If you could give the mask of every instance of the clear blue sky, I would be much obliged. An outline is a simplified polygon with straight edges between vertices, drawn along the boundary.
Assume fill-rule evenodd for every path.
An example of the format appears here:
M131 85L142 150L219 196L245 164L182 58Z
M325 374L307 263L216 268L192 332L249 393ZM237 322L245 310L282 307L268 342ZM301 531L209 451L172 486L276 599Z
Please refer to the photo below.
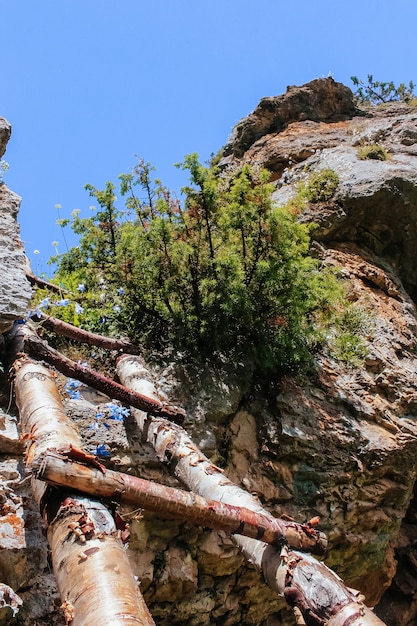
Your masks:
M335 79L351 86L350 76L372 73L377 80L417 81L416 52L417 30L417 3L413 0L351 0L348 4L330 0L283 2L277 0L93 0L0 0L1 37L0 114L11 122L14 130L4 159L11 165L4 179L23 198L19 219L24 243L34 271L52 273L45 262L54 251L51 243L58 240L61 253L66 247L58 225L55 204L61 204L61 217L69 216L73 209L81 208L81 215L88 215L92 200L82 187L88 182L100 188L133 166L135 153L153 163L165 184L177 191L184 182L173 164L191 152L198 152L204 161L225 143L234 123L254 109L261 97L282 94L288 85L300 84L331 73Z

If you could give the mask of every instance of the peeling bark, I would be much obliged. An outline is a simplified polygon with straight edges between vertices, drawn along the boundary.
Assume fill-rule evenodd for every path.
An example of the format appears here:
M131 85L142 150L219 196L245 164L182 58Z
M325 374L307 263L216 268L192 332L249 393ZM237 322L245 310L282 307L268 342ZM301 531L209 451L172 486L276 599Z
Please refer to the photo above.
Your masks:
M71 449L68 457L60 451L48 450L45 454L37 456L36 462L30 467L36 478L61 487L74 487L78 490L95 497L108 499L124 504L129 504L214 529L222 530L230 534L238 534L262 540L263 542L281 545L286 542L292 545L301 543L305 549L321 554L325 551L326 543L318 533L312 532L308 525L302 525L254 512L244 507L240 507L213 500L208 500L196 494L173 488L126 474L97 467L97 462L86 455L86 465L71 460Z
M126 626L155 625L139 591L131 570L113 518L109 510L100 502L81 497L72 491L51 488L45 483L32 477L32 489L47 526L47 536L50 547L53 567L63 603L62 607L68 623L74 626L88 626L92 624ZM23 437L28 439L27 461L28 466L49 447L69 447L80 448L81 444L77 430L66 415L56 387L53 372L23 355L14 362L14 383L21 422L20 426Z
M41 320L42 326L60 335L79 342L114 351L121 351L128 354L139 354L139 347L126 340L112 338L87 331L68 323L43 313L37 317L36 321Z
M383 626L383 622L362 602L363 596L358 592L346 587L341 579L323 563L318 562L310 555L284 549L280 553L272 546L267 546L251 540L253 544L257 543L259 546L250 551L250 557L253 563L262 570L266 582L271 589L283 594L288 604L299 609L307 626Z
M76 363L52 348L31 331L29 325L25 324L19 331L22 339L22 344L20 351L28 353L36 359L41 359L53 366L60 372L69 377L73 377L115 399L153 415L162 416L175 422L182 423L185 416L184 409L169 405L157 399L151 398L131 390L88 367Z
M383 622L368 608L360 600L357 594L345 586L338 576L323 564L308 555L285 548L281 550L257 540L234 535L234 541L242 550L247 559L262 571L266 582L271 589L284 596L288 604L299 609L307 626L382 626ZM137 426L144 440L153 446L160 461L166 463L174 474L195 493L205 497L240 506L268 515L257 500L226 478L220 469L215 466L199 450L181 427L160 418L152 417L136 410L135 417ZM126 355L118 359L118 373L121 380L125 385L139 392L145 388L148 395L152 395L152 386L149 380L149 373L138 358Z
M104 504L77 496L73 498L66 497L48 528L48 539L51 549L53 569L63 601L67 603L66 608L72 611L72 626L89 626L93 624L129 626L154 625L153 620L141 596L131 570L125 549L118 535L113 518Z
M301 612L298 608L299 607L294 607L293 612L294 610L294 615L297 626L306 626L304 619Z

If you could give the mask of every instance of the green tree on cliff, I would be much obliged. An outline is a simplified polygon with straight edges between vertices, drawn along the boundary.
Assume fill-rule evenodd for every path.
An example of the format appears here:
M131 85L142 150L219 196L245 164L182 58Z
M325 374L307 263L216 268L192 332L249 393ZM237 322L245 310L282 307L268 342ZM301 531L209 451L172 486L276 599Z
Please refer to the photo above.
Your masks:
M132 173L120 175L121 193L125 199L125 211L115 209L114 187L109 182L102 192L88 185L87 190L97 199L100 208L90 219L73 215L72 228L80 237L79 246L56 258L59 267L55 279L72 290L82 284L85 308L82 323L95 330L106 330L127 334L131 339L151 348L162 349L169 346L208 356L216 352L239 354L250 357L259 369L291 368L306 362L310 350L321 337L315 322L321 319L321 328L341 290L334 276L309 255L310 226L300 224L290 209L273 207L268 172L245 166L228 174L221 173L216 166L206 167L192 153L179 166L188 172L190 183L182 190L185 198L183 204L159 182L151 179L152 167L140 159Z

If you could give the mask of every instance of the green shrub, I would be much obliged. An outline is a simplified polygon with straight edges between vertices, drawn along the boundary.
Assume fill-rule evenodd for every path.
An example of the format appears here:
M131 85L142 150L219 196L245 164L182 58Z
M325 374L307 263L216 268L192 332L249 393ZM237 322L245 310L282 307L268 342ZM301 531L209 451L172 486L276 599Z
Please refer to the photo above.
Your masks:
M334 195L339 184L339 177L337 173L330 169L323 169L311 175L305 187L304 196L307 202L314 203L325 202L331 199Z
M339 184L339 177L337 173L330 169L324 169L311 174L306 182L301 182L297 188L297 193L295 197L291 199L289 205L295 213L303 211L309 203L314 204L329 201L334 195Z
M352 366L359 366L368 353L365 337L373 333L374 325L374 320L372 315L366 308L361 305L350 303L334 321L334 335L330 343L330 351L332 356L337 360Z
M360 159L364 160L368 159L379 160L386 160L390 158L388 153L383 147L378 144L369 144L361 146L358 150L358 154Z
M289 207L274 208L271 198L273 187L269 182L269 172L256 170L247 165L225 177L214 165L205 168L194 154L186 157L180 167L189 172L190 184L183 189L185 199L183 204L158 181L151 181L151 166L140 159L132 174L120 175L121 193L125 197L126 211L116 210L113 184L108 183L102 192L88 185L87 190L97 199L100 208L91 217L82 219L74 213L70 224L80 238L80 245L53 259L59 266L55 280L78 294L85 311L75 320L87 328L122 333L151 349L161 350L169 346L197 355L210 356L217 352L249 357L256 368L261 371L295 368L308 362L310 351L320 342L321 332L317 326L328 322L334 303L342 297L342 290L332 271L321 268L318 261L309 255L310 226L299 223ZM306 187L306 197L312 202L326 201L333 194L338 182L338 176L328 169L312 176Z

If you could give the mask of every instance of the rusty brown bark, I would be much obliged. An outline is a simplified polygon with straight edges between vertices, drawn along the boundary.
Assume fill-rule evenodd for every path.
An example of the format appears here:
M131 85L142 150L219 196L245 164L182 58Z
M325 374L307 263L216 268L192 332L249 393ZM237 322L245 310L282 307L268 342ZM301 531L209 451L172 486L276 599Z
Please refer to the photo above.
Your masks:
M155 625L136 584L113 518L110 512L101 502L80 496L71 490L52 489L45 483L33 478L32 489L46 524L54 573L57 581L67 622L75 626L88 626L92 624L130 626L150 626ZM66 415L55 384L54 374L42 365L33 361L25 354L14 360L14 382L17 404L19 409L21 434L28 440L27 460L28 466L49 447L57 448L68 447L80 448L81 444L77 430ZM17 334L15 348L19 348L19 338Z
M365 605L353 591L347 588L335 573L309 555L285 547L280 549L257 540L235 535L233 539L250 561L263 572L264 578L269 587L284 597L289 605L299 609L307 626L382 626L383 622ZM269 515L255 498L225 478L224 474L205 457L180 426L135 410L136 424L144 440L153 446L159 459L170 467L172 471L191 491L204 497L248 508L257 512ZM125 385L139 392L145 389L149 396L156 393L144 364L136 357L124 355L118 359L118 375Z
M285 542L319 554L324 554L327 543L320 534L307 525L300 525L293 522L254 512L244 507L239 507L213 500L208 500L196 494L173 488L126 474L76 462L71 459L71 451L65 452L49 450L37 458L31 468L36 478L58 486L73 487L82 492L98 498L104 498L167 515L206 527L224 531L230 534L238 534L262 540L263 542L281 545Z
M66 357L56 350L52 348L44 341L37 337L36 333L30 331L30 325L26 324L20 332L23 340L21 351L26 352L35 358L43 360L51 365L66 376L75 378L115 399L151 414L165 417L170 420L180 423L184 420L185 414L184 410L179 407L172 406L160 401L135 392L108 378L88 367L79 364ZM25 332L26 327L29 331Z
M69 291L58 286L45 280L40 278L29 272L27 272L26 277L32 285L36 285L43 289L47 289L56 293L65 294L69 294Z
M117 339L108 337L87 331L68 323L43 313L37 319L41 320L42 326L60 335L76 341L108 350L119 351L130 354L139 354L139 348L126 340Z

